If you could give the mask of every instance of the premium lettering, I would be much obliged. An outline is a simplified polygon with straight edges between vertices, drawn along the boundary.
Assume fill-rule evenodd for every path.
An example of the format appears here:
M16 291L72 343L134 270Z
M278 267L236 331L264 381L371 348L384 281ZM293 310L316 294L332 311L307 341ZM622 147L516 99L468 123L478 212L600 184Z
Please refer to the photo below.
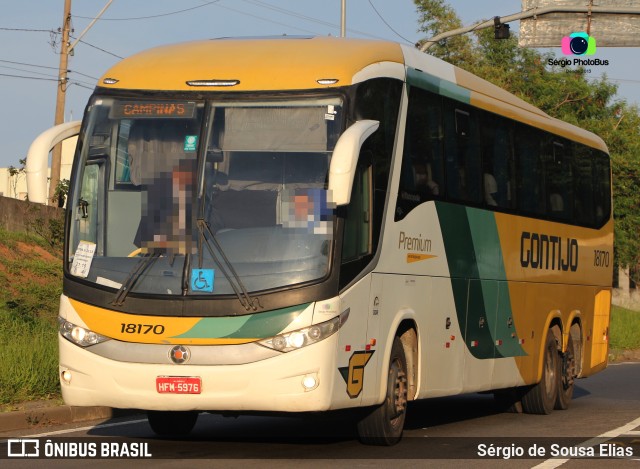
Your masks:
M425 252L431 252L431 240L427 238L422 238L420 234L418 237L414 237L408 236L403 232L401 230L399 237L398 249L418 251Z

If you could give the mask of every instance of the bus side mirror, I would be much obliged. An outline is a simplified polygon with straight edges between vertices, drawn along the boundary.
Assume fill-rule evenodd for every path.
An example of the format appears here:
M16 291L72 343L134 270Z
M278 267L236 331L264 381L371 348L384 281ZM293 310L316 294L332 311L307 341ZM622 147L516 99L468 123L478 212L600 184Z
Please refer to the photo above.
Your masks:
M379 121L371 120L362 120L356 122L352 125L341 135L336 144L332 157L329 170L329 182L328 187L331 200L336 206L347 205L350 201L350 197L360 150L365 141L379 126Z
M80 120L57 125L41 133L32 143L28 151L26 165L26 173L28 197L31 202L46 204L48 195L47 187L48 165L48 161L49 153L55 145L66 139L79 134L81 124Z

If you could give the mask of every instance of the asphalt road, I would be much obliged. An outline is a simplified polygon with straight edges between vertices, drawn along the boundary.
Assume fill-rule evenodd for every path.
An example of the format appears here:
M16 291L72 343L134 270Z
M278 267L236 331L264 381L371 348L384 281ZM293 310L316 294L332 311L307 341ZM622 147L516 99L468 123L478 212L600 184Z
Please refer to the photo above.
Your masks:
M541 468L628 467L640 468L640 361L611 365L603 372L577 383L570 409L545 416L497 412L491 395L475 394L421 401L410 406L403 441L391 448L361 446L344 415L338 414L313 419L260 416L226 417L202 413L192 434L183 440L155 438L143 414L104 422L85 422L81 428L53 427L36 434L0 435L0 464L4 467L33 467L35 461L22 458L7 459L7 438L32 438L39 441L41 452L48 441L63 451L71 451L69 443L75 444L78 451L93 449L99 456L103 446L115 443L113 452L142 451L152 455L151 459L135 458L137 467L245 467L258 463L263 467L388 467L423 467L430 466L458 468L462 464L480 467L537 467ZM91 466L128 467L132 461L123 457L112 459L40 459L48 467L83 467ZM589 450L601 458L575 458L576 454L590 455ZM528 455L545 450L545 455L533 458ZM501 455L492 457L498 449Z

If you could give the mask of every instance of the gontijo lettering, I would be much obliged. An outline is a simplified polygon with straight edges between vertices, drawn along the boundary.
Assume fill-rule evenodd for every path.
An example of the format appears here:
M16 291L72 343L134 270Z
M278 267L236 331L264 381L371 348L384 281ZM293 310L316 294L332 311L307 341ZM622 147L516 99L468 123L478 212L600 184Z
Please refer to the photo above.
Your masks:
M520 250L521 250L520 259L522 267L538 269L569 271L575 272L578 267L578 241L573 238L567 238L563 241L562 237L558 236L526 232L522 232Z

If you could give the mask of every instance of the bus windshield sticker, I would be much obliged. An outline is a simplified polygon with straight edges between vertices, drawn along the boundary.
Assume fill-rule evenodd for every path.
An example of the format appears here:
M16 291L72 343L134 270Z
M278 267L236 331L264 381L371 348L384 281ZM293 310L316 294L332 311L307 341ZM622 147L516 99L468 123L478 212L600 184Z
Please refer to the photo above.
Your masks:
M334 105L328 105L327 107L327 111L325 114L325 120L331 120L331 121L335 120L335 116L337 113L337 112Z
M122 287L122 284L120 283L104 277L98 276L97 275L96 282L97 284L107 286L112 288L119 289Z
M96 248L96 244L88 241L80 241L76 250L71 267L71 274L78 277L87 278L95 252Z
M215 272L214 269L192 269L191 278L191 290L194 292L213 292L214 286L214 276Z
M189 151L196 151L197 147L198 136L194 135L187 135L185 137L183 150L186 152Z
M109 119L134 118L138 119L143 118L177 118L190 119L195 116L196 102L163 101L145 102L123 101L116 101L110 111Z

